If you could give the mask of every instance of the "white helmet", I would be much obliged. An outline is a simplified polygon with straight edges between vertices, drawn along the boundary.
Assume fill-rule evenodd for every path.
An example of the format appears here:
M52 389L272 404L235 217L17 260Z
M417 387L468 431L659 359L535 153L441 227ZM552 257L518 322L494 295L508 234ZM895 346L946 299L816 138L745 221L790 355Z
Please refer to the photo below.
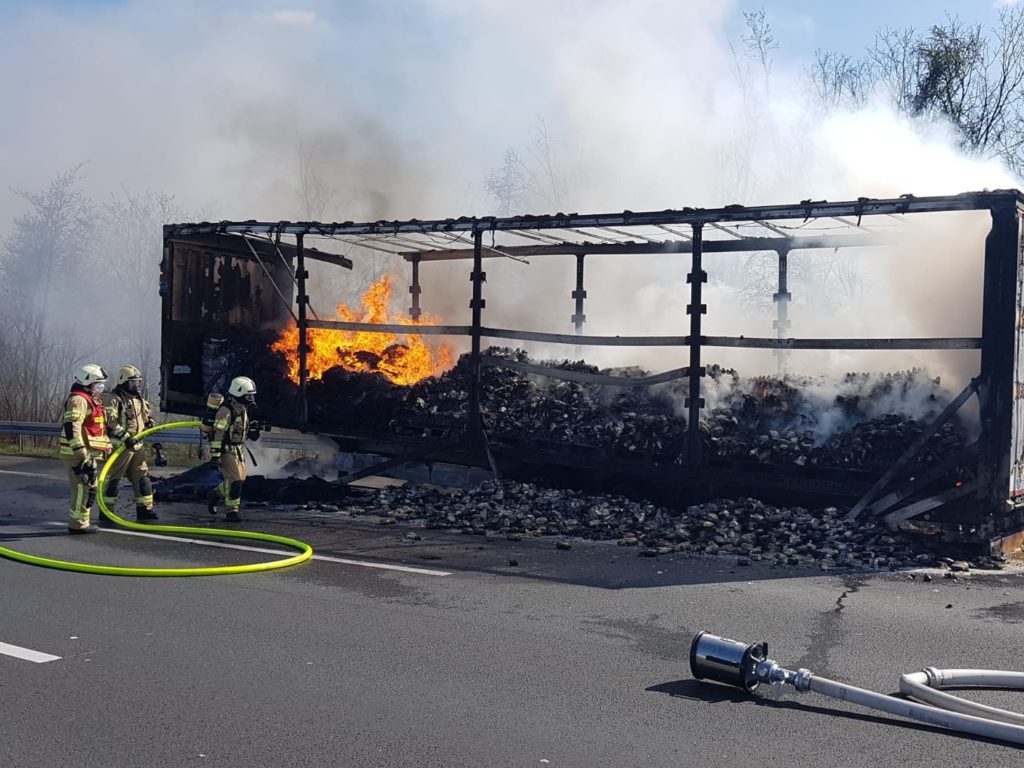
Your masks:
M250 395L254 396L257 392L255 383L248 377L240 376L233 379L230 384L228 391L231 396L240 399Z
M105 383L108 377L105 371L99 365L90 363L83 365L77 369L74 375L74 381L81 386L88 388L98 383Z
M119 371L117 379L117 385L121 386L128 382L128 381L135 380L141 381L143 377L141 372L137 367L130 365L124 365Z

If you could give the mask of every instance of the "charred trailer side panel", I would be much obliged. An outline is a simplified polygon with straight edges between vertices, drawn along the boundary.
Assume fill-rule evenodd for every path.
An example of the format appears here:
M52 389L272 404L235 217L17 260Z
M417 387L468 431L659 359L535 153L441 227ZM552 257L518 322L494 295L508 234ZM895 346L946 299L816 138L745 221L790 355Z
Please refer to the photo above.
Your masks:
M994 423L998 426L988 438L994 442L997 460L990 463L993 468L992 487L987 499L982 500L994 522L993 551L1012 551L1024 545L1024 238L1024 207L1006 204L1005 210L993 208L993 229L986 244L986 271L985 294L986 307L993 295L998 296L1001 312L991 322L1013 331L1009 337L994 330L995 340L1006 350L998 360L1008 371L997 387L1003 399L988 402L988 418L982 413L982 433L988 433ZM997 247L1001 250L1003 268L989 280L988 251ZM1009 495L1003 496L1001 488L1006 488ZM983 356L982 371L986 369Z
M201 415L209 391L224 391L233 376L247 375L257 380L262 416L270 422L285 425L295 422L295 393L278 391L287 380L278 369L282 364L268 352L268 347L292 318L294 248L259 239L230 234L174 235L167 227L165 233L160 285L162 298L161 409L169 413ZM272 376L260 375L275 367Z

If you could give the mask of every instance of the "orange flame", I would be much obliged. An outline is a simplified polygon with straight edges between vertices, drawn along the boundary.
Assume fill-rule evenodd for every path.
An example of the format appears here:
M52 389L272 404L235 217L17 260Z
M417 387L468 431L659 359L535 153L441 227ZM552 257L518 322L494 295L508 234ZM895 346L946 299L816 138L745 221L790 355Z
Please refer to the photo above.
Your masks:
M437 375L451 367L453 359L452 349L441 343L435 350L425 342L422 335L413 333L403 334L376 333L327 329L308 329L307 342L310 348L307 354L307 365L310 379L318 379L329 369L338 366L354 372L380 372L396 385L411 385L427 377ZM367 289L361 298L362 311L341 304L337 305L335 319L348 322L415 325L414 320L391 314L392 277L385 275ZM285 358L288 364L288 377L298 383L299 362L298 357L299 336L297 327L293 324L282 331L278 339L271 346L271 350ZM418 322L434 323L438 319L424 315Z

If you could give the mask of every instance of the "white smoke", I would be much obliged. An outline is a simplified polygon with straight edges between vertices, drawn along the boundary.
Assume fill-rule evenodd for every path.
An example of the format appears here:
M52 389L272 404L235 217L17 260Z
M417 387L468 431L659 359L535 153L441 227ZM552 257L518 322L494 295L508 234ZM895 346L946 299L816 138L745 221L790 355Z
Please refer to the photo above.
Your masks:
M551 138L560 210L581 212L935 194L1017 185L997 163L963 156L946 127L913 123L877 101L862 109L823 114L808 93L804 65L795 52L782 51L769 82L740 67L724 31L736 4L701 0L665 2L442 0L396 4L307 2L296 8L271 2L132 0L119 4L35 5L10 12L0 30L0 98L9 111L0 128L0 167L9 186L36 190L61 171L84 161L87 188L98 200L121 188L172 191L181 210L202 211L207 219L327 219L428 218L491 213L482 181L510 146L522 145L541 118ZM822 307L813 284L794 281L793 336L973 335L979 331L981 242L987 226L986 216L951 215L917 229L912 246L880 254L858 253L866 285L853 299ZM685 335L688 257L593 257L587 261L587 333ZM506 260L488 260L486 324L558 332L570 330L574 263L551 256L525 265ZM757 313L745 306L735 279L747 262L708 255L706 334L771 336L772 307ZM795 370L889 370L919 365L961 381L977 363L972 353L913 355L794 352L790 364ZM469 265L424 265L423 308L455 324L468 320ZM543 356L582 357L602 365L641 364L658 371L686 364L685 350L539 349ZM707 350L706 357L751 373L775 369L772 353ZM0 194L0 231L20 209L19 197ZM795 253L793 263L816 257Z

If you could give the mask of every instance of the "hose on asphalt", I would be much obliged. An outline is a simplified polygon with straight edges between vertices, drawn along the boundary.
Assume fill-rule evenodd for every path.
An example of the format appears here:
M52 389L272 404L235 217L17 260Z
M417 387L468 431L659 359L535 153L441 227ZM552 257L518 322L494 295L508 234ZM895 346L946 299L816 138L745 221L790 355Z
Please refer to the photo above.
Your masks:
M808 669L788 670L767 656L767 643L746 643L700 631L692 640L690 654L690 667L695 678L712 680L752 692L763 684L775 686L778 695L786 684L801 692L811 691L854 704L921 721L944 728L1024 746L1024 715L967 700L939 690L943 688L980 688L1024 690L1024 672L975 669L938 669L929 666L920 672L902 674L900 678L900 692L906 699L887 695L817 676Z
M921 721L937 726L988 738L1024 745L1024 715L970 701L937 689L944 687L996 688L1024 689L1024 673L994 670L962 669L942 670L927 668L921 672L903 674L900 678L900 692L908 699L902 699L815 676L810 677L807 690L862 706Z
M117 524L129 530L222 538L233 538L275 543L299 550L298 554L282 559L250 564L223 566L168 568L115 566L59 560L26 553L0 546L0 556L34 565L72 571L108 575L153 577L160 576L200 576L251 573L284 568L304 562L312 557L314 551L308 544L288 537L249 531L156 524L142 524L129 521L119 516L108 507L102 492L97 492L97 499L101 513ZM134 437L139 440L164 429L198 427L201 421L183 421L159 425L142 431ZM102 491L109 471L117 458L126 447L122 444L108 458L99 474L96 487Z

